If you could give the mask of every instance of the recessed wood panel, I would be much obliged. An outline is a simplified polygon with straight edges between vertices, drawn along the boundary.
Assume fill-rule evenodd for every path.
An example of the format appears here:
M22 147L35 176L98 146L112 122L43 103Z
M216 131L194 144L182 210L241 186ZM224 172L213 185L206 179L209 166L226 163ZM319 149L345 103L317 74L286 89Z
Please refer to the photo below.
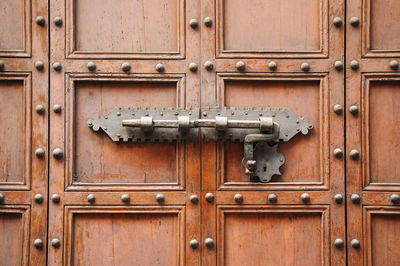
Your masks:
M176 143L149 143L113 142L103 131L93 132L87 125L87 121L96 115L107 115L114 107L176 107L182 104L182 88L178 80L137 80L133 81L109 80L105 79L101 81L74 81L74 104L70 106L74 113L74 131L70 127L71 137L74 141L74 156L71 167L73 177L72 182L76 184L86 183L99 185L109 183L120 184L124 183L149 184L168 184L176 185L180 184L183 173L183 161L184 145Z
M30 18L29 13L29 9L26 5L29 1L21 0L2 0L0 3L0 14L2 27L1 25L0 30L0 52L11 51L24 51L26 47L26 31L27 33L25 22Z

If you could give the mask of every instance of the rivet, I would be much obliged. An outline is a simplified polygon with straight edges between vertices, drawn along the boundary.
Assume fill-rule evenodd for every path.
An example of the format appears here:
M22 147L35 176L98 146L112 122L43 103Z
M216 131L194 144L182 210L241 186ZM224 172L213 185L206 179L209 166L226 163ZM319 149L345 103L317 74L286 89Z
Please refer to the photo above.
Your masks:
M360 19L357 17L351 17L350 20L350 24L354 27L355 27L359 26L360 22Z
M390 201L394 204L399 204L400 202L400 195L398 194L392 194L390 197Z
M335 17L333 20L333 25L336 27L341 27L342 23L342 18L340 17Z
M394 60L390 61L390 68L393 70L397 70L399 67L399 62L397 60Z
M214 67L214 66L212 62L213 61L206 61L204 65L205 69L209 71L211 71Z
M61 71L62 67L61 63L58 62L54 62L52 66L55 71Z
M2 193L0 193L0 204L3 204L5 201L5 195Z
M302 63L301 66L301 70L305 71L306 72L310 70L310 64L308 63Z
M160 193L156 195L156 201L159 203L161 203L165 202L165 198L164 194L163 194Z
M336 114L342 114L343 110L343 106L339 104L335 104L337 105L334 105L333 110Z
M192 72L197 72L198 68L198 65L195 63L193 62L189 64L189 70Z
M335 195L334 198L335 202L338 204L339 204L343 203L343 199L344 199L342 194L339 193Z
M301 200L305 203L309 203L310 201L310 195L307 193L303 193L301 196Z
M58 114L61 113L62 109L62 106L58 104L54 104L53 107L53 111Z
M335 238L334 245L335 247L339 249L342 249L344 247L344 243L343 239L339 238L337 238L336 240Z
M240 193L236 194L235 193L234 199L236 203L242 203L244 199L242 194L238 194Z
M36 113L40 114L44 114L45 110L45 106L42 104L37 104L35 108L36 112Z
M37 25L42 26L46 25L45 24L45 18L42 16L38 16L37 15L36 20Z
M359 111L358 106L356 104L352 104L349 108L349 112L353 115L357 115Z
M341 148L338 148L334 149L333 153L335 157L339 159L343 157L343 150Z
M159 63L158 63L155 68L156 68L156 71L160 72L160 73L165 71L165 66L163 64Z
M39 148L36 149L35 152L36 157L41 159L45 157L45 152L44 148L39 147Z
M214 240L211 238L206 238L204 242L206 246L208 249L212 249L214 246Z
M121 69L125 72L126 72L130 71L131 67L130 63L126 62L124 62L123 64L122 62Z
M352 239L350 243L351 247L355 249L360 249L361 245L360 241L357 239Z
M199 243L198 240L194 239L191 239L190 242L190 247L193 249L197 249L199 247Z
M36 248L38 249L42 249L43 247L43 243L42 239L36 238L38 239L35 239L33 243Z
M268 65L269 69L272 70L276 70L277 68L277 63L273 61L271 61Z
M61 245L61 243L59 239L57 238L53 238L51 242L51 245L55 248L59 248Z
M198 27L199 24L197 19L191 19L189 23L190 27L193 29L199 28Z
M212 18L208 16L204 18L204 23L207 27L211 27L212 25Z
M43 203L44 199L44 196L43 195L38 193L39 194L37 194L34 196L35 202L39 204Z
M40 71L44 69L44 65L43 61L36 61L34 64L35 68Z
M334 65L335 69L339 71L343 70L343 66L344 66L342 61L335 61Z
M205 197L206 201L210 203L214 201L214 194L210 192L206 193Z
M63 23L63 21L61 17L60 16L56 16L53 21L56 26L61 26Z
M236 63L236 69L239 71L244 71L246 67L245 63L242 61L240 61Z
M349 155L352 160L358 160L360 157L360 153L357 149L353 149L351 150Z
M129 203L130 201L130 196L127 194L122 194L120 198L121 198L121 201L125 203Z
M60 196L57 194L53 194L51 198L52 202L55 203L59 203L60 201Z
M190 196L190 199L191 203L196 204L199 202L199 197L196 195L194 194Z
M3 70L4 70L5 65L3 61L1 59L0 62L0 71Z
M87 63L87 67L89 71L93 71L96 70L96 64L93 62L91 61Z
M90 203L95 203L96 199L94 194L89 194L87 197L87 201Z
M278 199L277 195L272 193L273 194L269 194L268 197L268 201L272 203L276 203Z
M52 153L54 158L58 160L62 159L63 157L63 150L60 148L54 148Z
M359 62L356 60L352 60L350 63L350 65L351 69L356 70L359 68Z
M360 195L359 195L355 193L353 194L352 194L350 198L353 204L360 204L361 200L361 199Z

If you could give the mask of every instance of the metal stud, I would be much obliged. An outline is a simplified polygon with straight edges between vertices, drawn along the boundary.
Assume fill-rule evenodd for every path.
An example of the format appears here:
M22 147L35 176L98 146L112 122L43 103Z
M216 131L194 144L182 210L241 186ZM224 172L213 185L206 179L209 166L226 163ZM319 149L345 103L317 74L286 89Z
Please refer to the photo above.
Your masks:
M393 70L397 70L399 67L399 62L397 60L394 60L390 61L390 68Z
M193 249L197 249L199 246L199 241L195 239L191 239L190 242L190 247Z
M208 249L212 249L214 246L214 240L211 238L206 238L204 242L206 246Z
M334 65L335 69L339 71L343 70L343 68L344 66L342 61L335 61Z
M357 115L359 111L358 106L359 105L353 104L349 107L349 112L353 115Z
M37 15L36 20L37 25L42 26L46 25L45 24L45 18L42 16L38 16Z
M236 69L239 71L244 71L246 67L245 63L242 61L240 61L236 63Z
M214 66L212 62L213 61L206 61L204 65L205 69L209 71L211 71L214 67Z
M357 17L351 17L350 22L350 24L354 27L355 27L359 26L360 22L360 19Z
M390 201L394 204L400 204L400 195L398 194L392 194L390 197Z
M208 193L206 193L205 197L206 201L210 203L214 201L214 194L210 192Z
M352 149L354 150L351 150L349 155L352 160L358 160L360 157L360 152L356 149Z
M58 160L62 159L63 157L63 150L60 148L55 148L52 153L54 158Z
M58 114L62 112L62 106L58 104L54 104L53 107L53 111Z
M127 194L122 194L120 198L121 198L121 201L125 203L129 203L130 201L130 196Z
M350 198L353 204L360 204L361 200L361 198L359 194L353 193L355 194L352 194Z
M344 247L344 243L343 239L339 238L337 238L336 240L335 238L334 245L335 247L339 249L342 249Z
M59 248L61 245L61 241L57 238L53 238L51 242L51 245L55 248Z
M42 249L44 245L43 242L43 240L38 238L34 240L33 245L34 243L35 248L40 249Z
M42 104L37 104L35 108L37 114L44 114L45 110L45 106Z
M94 194L89 194L87 197L87 201L90 203L95 203L96 199Z
M269 194L268 197L268 201L272 203L276 203L278 199L277 195L272 193L273 194Z
M5 65L3 61L1 59L0 62L0 71L3 70L4 70Z
M212 23L212 18L208 16L204 18L204 23L207 27L211 27L213 22Z
M306 72L310 70L310 64L308 63L302 63L301 66L301 71L302 69L305 73Z
M198 65L195 63L193 62L189 64L189 70L192 72L197 72L198 68Z
M277 69L277 63L273 61L271 61L268 65L269 69L272 70L272 71Z
M165 66L163 64L159 63L158 63L155 68L156 68L157 71L160 72L160 73L165 71Z
M5 195L2 193L0 193L0 204L3 204L5 201Z
M62 67L61 63L58 62L54 62L52 66L55 71L61 71Z
M57 194L53 194L51 198L51 199L53 202L54 203L59 203L61 199L59 195Z
M43 61L36 61L34 64L35 68L40 71L44 69L44 65Z
M191 195L190 198L191 203L196 204L199 202L199 197L198 196L194 194L195 195Z
M341 17L335 17L333 20L333 25L336 27L341 27L343 22Z
M189 23L190 27L193 29L199 28L198 27L199 23L197 19L191 19Z
M87 63L87 67L89 71L93 71L96 70L96 64L93 62L91 61Z
M44 148L40 148L42 147L38 148L35 150L35 154L37 158L41 159L45 157L45 152Z
M242 194L238 194L240 193L236 194L235 193L234 199L236 203L242 203L244 199Z
M350 63L350 65L351 69L355 70L359 69L359 62L356 60L352 60Z
M355 249L360 249L361 245L360 241L357 239L352 239L350 243L351 247Z
M156 195L156 201L159 203L161 203L165 202L165 198L164 194L163 194L160 193Z
M303 193L301 196L301 200L305 203L309 203L310 201L310 195L307 193Z
M343 157L343 150L340 148L336 148L333 152L334 156L339 159Z
M43 195L38 193L38 195L37 193L34 197L36 203L39 204L43 203L44 199L44 196Z
M53 21L56 26L61 26L63 23L63 21L61 17L60 16L56 16Z
M126 62L124 62L123 64L122 62L121 69L125 72L126 72L130 71L131 67L130 63Z
M334 199L337 204L342 204L344 199L342 194L339 193L335 195L334 198Z
M343 110L343 106L339 104L335 104L337 105L334 105L333 110L336 114L342 114Z

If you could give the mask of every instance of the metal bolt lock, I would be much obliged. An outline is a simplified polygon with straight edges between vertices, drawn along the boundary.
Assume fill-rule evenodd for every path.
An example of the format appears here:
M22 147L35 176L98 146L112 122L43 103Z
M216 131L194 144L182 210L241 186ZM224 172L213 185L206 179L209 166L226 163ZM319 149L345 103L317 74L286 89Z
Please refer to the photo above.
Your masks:
M208 249L212 249L214 246L214 240L211 238L206 238L204 242L206 246Z
M5 65L3 61L1 59L0 61L0 70L4 70Z
M339 238L337 238L336 240L335 238L334 245L335 247L339 249L342 249L344 247L344 243L343 239Z
M353 204L360 204L361 200L361 199L360 195L353 193L355 194L352 194L350 198Z
M96 199L94 194L89 194L87 197L87 201L90 203L95 203Z
M44 245L43 242L43 240L38 238L36 239L35 239L33 243L36 248L38 249L42 249Z
M164 194L160 194L162 193L156 195L156 199L158 203L162 203L165 202L165 198Z
M357 239L352 239L350 243L351 247L355 249L360 249L361 245L360 241Z
M53 21L55 22L53 23L57 26L61 26L63 23L63 21L61 17L60 16L56 16Z
M0 204L3 204L5 201L5 195L1 193L0 194Z
M342 194L339 193L335 195L334 198L334 199L337 204L342 204L344 199Z
M268 201L272 203L276 203L278 199L277 195L275 194L269 194L268 197Z
M354 27L355 27L359 26L360 22L360 19L357 17L351 17L350 22L350 24Z
M122 62L121 69L125 72L126 72L130 71L131 67L131 65L127 62L123 63Z
M399 67L399 62L397 60L394 60L390 61L390 68L393 70L397 70Z
M45 106L42 104L37 104L35 108L36 112L39 114L44 114L45 110Z
M38 16L37 15L36 20L37 25L42 26L46 25L45 24L45 18L42 16Z
M340 17L335 17L333 20L333 25L336 27L341 27L342 25L342 18Z
M210 61L206 61L204 65L205 69L209 71L211 71L214 67L213 63Z
M269 69L272 70L276 70L277 68L277 63L273 61L271 61L268 65Z
M57 194L53 194L51 198L51 199L53 202L54 203L59 203L60 201L61 200L59 195Z
M305 203L309 203L310 201L310 195L307 193L303 193L301 196L301 200Z
M207 27L211 27L212 25L212 18L208 16L204 18L204 23Z
M43 203L44 199L44 196L43 195L38 193L39 194L37 194L34 196L35 202L39 204Z
M54 104L56 105L53 105L53 111L58 114L61 113L62 109L62 106L58 104Z
M236 63L236 69L239 71L244 71L246 67L245 63L242 61L240 61Z
M400 195L398 194L392 194L390 197L390 201L394 204L399 204L400 202Z
M155 67L158 72L164 72L165 70L165 66L162 64L160 63L155 66L157 67Z
M238 193L239 194L235 194L234 199L236 203L242 203L244 199L243 195Z
M189 70L192 72L197 72L198 68L198 65L195 63L193 62L189 64Z
M45 157L45 150L42 148L38 148L35 150L35 154L37 158L41 159Z
M350 63L350 65L351 69L355 70L359 69L359 62L356 60L352 60Z
M301 66L301 70L305 71L306 72L310 70L310 64L308 63L302 63Z
M87 63L87 67L89 71L93 71L96 70L96 64L93 62L91 61Z
M193 29L199 28L198 27L199 23L197 19L191 19L189 23L190 27Z
M199 247L199 243L198 240L194 239L193 239L191 240L190 241L190 247L193 249L197 249Z
M358 106L355 104L351 105L349 108L349 112L353 115L357 115L359 111Z
M339 104L335 104L337 105L334 105L333 110L336 114L342 114L343 110L343 106Z
M63 158L63 150L60 148L57 148L53 149L53 157L58 160L59 160Z
M334 65L335 69L339 71L343 70L343 68L344 66L342 61L335 61Z
M34 64L35 68L40 71L44 69L44 65L43 61L36 61Z
M51 245L55 248L59 248L61 245L61 241L57 238L53 238L51 242Z
M210 203L214 201L214 194L210 192L208 193L206 193L205 197L206 201Z
M360 152L356 149L352 149L354 150L351 150L349 155L352 160L358 160L360 157Z
M125 203L129 203L130 201L130 196L127 194L122 194L120 198L121 198L121 201Z
M339 159L343 157L343 150L340 148L336 148L333 152L334 156Z
M196 204L199 202L199 197L196 195L191 195L190 198L191 203Z
M62 67L61 63L58 62L54 62L52 66L55 71L61 71Z

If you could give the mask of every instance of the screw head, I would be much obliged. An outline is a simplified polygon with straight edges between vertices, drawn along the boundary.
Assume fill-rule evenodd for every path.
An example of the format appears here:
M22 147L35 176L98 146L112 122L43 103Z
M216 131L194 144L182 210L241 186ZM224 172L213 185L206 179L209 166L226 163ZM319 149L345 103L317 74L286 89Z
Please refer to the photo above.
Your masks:
M94 194L89 194L87 197L87 201L90 203L95 203L96 199Z
M129 203L130 201L130 196L127 194L122 194L121 197L121 201L125 203Z
M268 197L268 201L272 203L276 203L278 200L278 199L277 195L272 193L273 194L269 194Z
M60 16L56 16L53 20L54 24L57 26L61 26L63 23L63 21L61 17Z
M390 201L394 204L400 204L400 195L398 194L392 194L390 197Z
M199 23L197 19L191 19L189 22L190 27L193 29L199 28L198 27Z
M45 106L42 104L37 104L35 108L37 114L44 114L45 110Z
M344 243L343 239L339 238L337 238L336 240L335 238L334 245L335 247L339 249L342 249L344 247Z
M43 61L36 61L34 64L35 68L40 71L44 69L44 65Z
M54 104L53 107L53 111L58 114L62 112L62 106L58 104Z
M45 24L45 18L42 16L38 16L37 15L36 20L37 25L42 26L46 25Z
M91 61L87 63L87 67L89 71L93 71L96 70L96 64L93 62Z
M334 156L339 159L343 157L343 150L340 148L336 148L333 152Z
M239 71L244 71L246 67L245 63L242 61L240 61L236 63L236 69Z
M214 246L214 240L211 238L206 238L204 242L206 246L208 249L212 249Z
M53 194L51 198L52 202L55 203L59 203L60 201L60 196L57 194Z
M35 248L40 249L42 249L44 245L42 239L36 238L38 239L35 239L33 243L35 247Z
M196 195L191 195L190 198L191 203L196 204L199 202L199 197Z
M342 61L335 61L334 65L335 69L339 71L343 70L344 65Z
M5 201L5 195L2 193L0 193L0 204L3 204Z
M58 62L54 62L52 66L55 71L61 71L62 67L61 63Z
M333 20L333 25L336 27L341 27L343 22L341 17L335 17Z
M198 65L195 63L193 62L189 64L189 70L192 72L197 72L198 68Z
M360 249L361 245L360 241L357 239L352 239L350 243L351 247L355 249Z
M360 204L361 200L361 199L360 195L359 195L355 193L353 194L352 194L350 198L353 204Z
M37 158L41 159L45 157L45 152L44 148L40 148L42 147L38 148L35 150L35 154Z
M193 249L197 249L199 246L199 241L195 239L191 239L190 242L190 247Z
M236 203L242 203L244 199L243 195L238 193L239 194L235 194L234 199Z
M305 73L306 72L310 70L310 64L305 62L306 63L302 63L301 66L301 71L302 69Z
M206 201L210 203L214 201L214 194L210 192L206 193L205 197Z
M360 152L356 149L352 149L354 150L351 150L349 155L352 160L358 160L360 157Z
M211 27L213 22L212 23L212 18L208 16L204 18L204 23L207 27Z
M61 241L57 238L53 238L51 242L51 245L55 248L59 248L61 245Z
M355 104L351 105L349 108L349 112L353 115L357 115L359 111L358 106Z
M271 61L268 65L269 69L272 70L272 71L277 69L277 63L273 61Z
M212 62L213 61L206 61L204 65L205 69L209 71L211 71L214 67L214 66Z
M337 114L342 114L343 110L343 106L339 104L337 104L333 106L333 111Z
M160 193L156 195L156 201L159 203L164 203L165 202L165 198L164 194L163 194Z
M350 22L350 24L354 27L355 27L359 26L360 22L360 19L357 17L351 17Z
M352 60L350 63L350 65L351 69L355 70L359 69L359 62L356 60Z
M0 62L0 71L3 70L4 70L5 65L3 61L1 59Z
M44 199L44 196L43 195L38 193L39 194L37 194L34 196L35 202L39 204L43 203Z
M334 198L335 202L338 204L344 203L343 202L344 199L342 194L339 193L335 195Z
M158 63L155 68L157 68L155 69L159 72L164 72L165 70L165 66L163 64L159 63Z
M130 63L126 62L125 62L121 64L121 69L125 72L127 72L131 70L131 66Z
M397 70L399 67L399 62L397 60L394 60L390 61L390 68L393 70Z
M310 195L307 193L303 193L301 196L301 200L305 203L309 203L310 201Z
M63 150L60 148L55 148L52 153L54 158L58 160L62 159L63 157Z

